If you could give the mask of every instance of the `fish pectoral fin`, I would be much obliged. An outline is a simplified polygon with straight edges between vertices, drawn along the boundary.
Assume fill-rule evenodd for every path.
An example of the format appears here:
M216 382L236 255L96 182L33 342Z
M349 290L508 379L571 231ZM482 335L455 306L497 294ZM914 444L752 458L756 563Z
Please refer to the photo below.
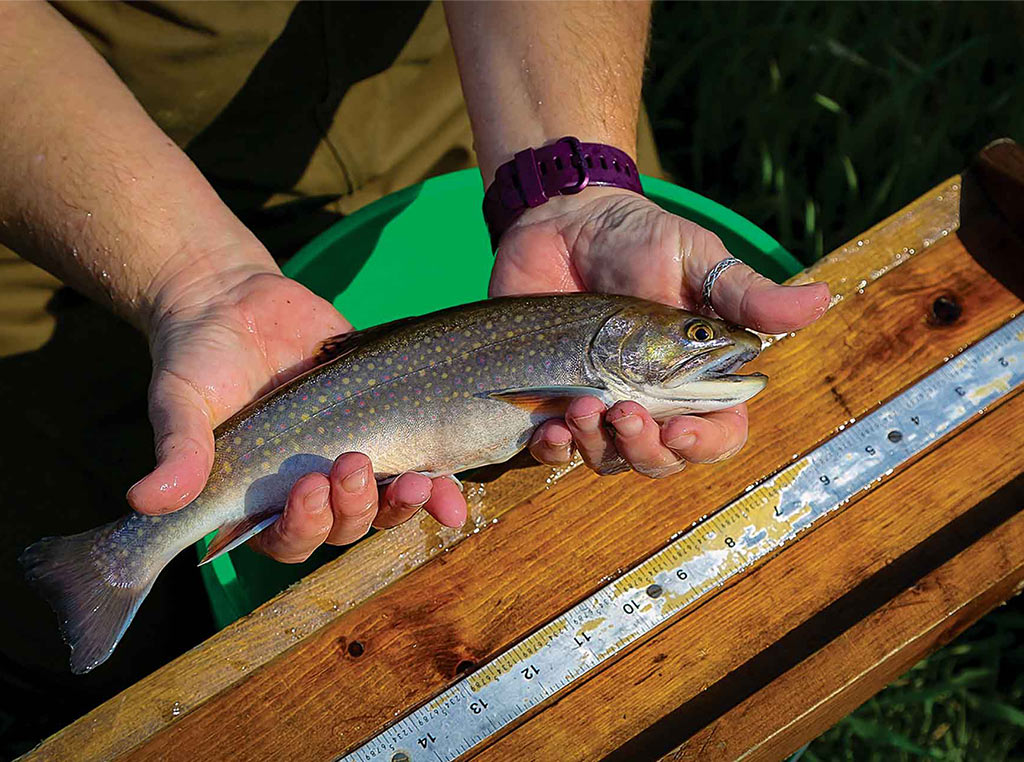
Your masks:
M604 399L606 390L598 387L580 386L542 386L532 387L512 388L487 392L480 395L503 401L530 412L559 416L564 415L566 409L571 401L580 397L593 396Z
M201 566L229 552L276 522L282 514L282 510L272 510L246 517L234 523L226 524L221 527L208 548L206 553L198 565Z

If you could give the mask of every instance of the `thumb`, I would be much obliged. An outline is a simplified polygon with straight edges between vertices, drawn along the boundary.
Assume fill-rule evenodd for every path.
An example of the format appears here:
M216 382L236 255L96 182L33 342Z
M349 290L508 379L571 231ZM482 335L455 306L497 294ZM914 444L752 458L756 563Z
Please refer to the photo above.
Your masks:
M213 462L214 446L212 427L205 402L194 388L184 379L170 371L160 369L154 377L149 391L149 413L155 436L157 465L153 472L144 477L129 489L126 499L134 509L144 514L157 515L176 510L191 502L204 488Z
M830 297L828 285L822 282L791 286L782 286L759 274L746 264L735 264L721 273L714 282L711 293L711 305L717 314L729 321L767 333L780 333L799 329L815 321L827 310ZM694 304L703 305L703 286L708 275L717 263L731 256L717 236L704 230L694 235L691 256L685 258L686 278Z

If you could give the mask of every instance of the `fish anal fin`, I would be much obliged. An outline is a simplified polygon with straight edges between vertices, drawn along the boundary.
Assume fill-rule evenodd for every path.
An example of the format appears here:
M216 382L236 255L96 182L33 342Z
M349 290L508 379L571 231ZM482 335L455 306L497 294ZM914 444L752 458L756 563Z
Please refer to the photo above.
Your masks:
M487 397L509 403L531 413L553 416L563 416L569 404L575 399L586 396L595 396L602 399L605 390L594 387L572 386L551 386L549 387L530 387L503 389L486 393Z
M237 522L223 525L218 531L199 564L201 566L229 552L273 524L280 518L282 510L276 509L245 517Z

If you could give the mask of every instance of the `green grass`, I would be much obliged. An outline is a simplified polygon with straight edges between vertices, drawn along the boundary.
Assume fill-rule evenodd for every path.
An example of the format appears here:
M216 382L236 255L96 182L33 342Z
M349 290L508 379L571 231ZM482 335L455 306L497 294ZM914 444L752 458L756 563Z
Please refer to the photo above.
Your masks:
M1008 136L1024 143L1024 75L1021 52L1024 35L1024 4L937 3L658 3L645 96L663 162L675 181L735 209L769 232L806 263L811 263L966 166L972 155L993 138ZM926 659L804 749L800 760L812 762L932 759L995 762L1024 758L1024 605L1019 598L984 618L952 644Z
M986 616L952 644L925 659L810 745L800 759L804 762L832 762L838 760L869 762L924 759L995 762L1024 759L1024 607L1018 599Z
M996 137L1009 136L1024 141L1024 78L1019 61L1024 19L1023 4L674 3L657 5L645 96L664 164L676 181L735 209L771 233L808 264L963 168L974 152Z

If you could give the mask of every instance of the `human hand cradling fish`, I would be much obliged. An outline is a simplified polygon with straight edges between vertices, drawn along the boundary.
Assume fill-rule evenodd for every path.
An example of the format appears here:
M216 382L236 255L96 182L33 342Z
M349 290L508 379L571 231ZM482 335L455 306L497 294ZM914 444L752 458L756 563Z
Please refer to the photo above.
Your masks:
M649 8L642 3L560 5L547 17L513 1L482 8L469 3L451 3L446 9L474 131L476 149L485 186L495 181L497 168L528 148L538 149L569 140L566 135L634 155ZM714 266L730 257L718 237L697 225L663 210L640 194L622 188L591 185L578 193L537 198L500 236L489 291L494 295L571 291L596 291L637 296L699 311L705 310L702 289L710 282L715 313L730 321L769 333L799 329L819 317L827 308L829 294L826 284L780 287L741 264ZM564 420L549 421L537 429L529 446L536 459L556 466L569 460L573 442L589 467L606 474L631 467L653 477L679 472L686 462L714 462L736 452L747 438L747 413L744 405L700 416L679 416L658 425L639 404L622 401L606 411L600 400L590 396L571 402ZM576 155L563 160L580 168L583 161L577 144ZM524 20L523 11L546 21L541 24ZM526 187L515 163L518 188ZM609 35L591 30L616 30ZM543 182L539 172L533 186Z
M159 308L149 333L153 360L153 374L150 389L150 417L154 428L158 466L129 490L127 499L137 511L154 515L182 508L201 492L210 473L214 450L212 429L248 403L312 366L314 352L324 339L351 330L347 321L327 302L279 272L266 255L258 251L233 254L247 263L237 277L222 273L199 280L184 272L164 285ZM466 504L454 481L407 472L378 491L371 462L363 453L340 453L327 474L314 472L299 478L290 491L282 518L251 540L252 547L282 562L301 562L323 543L342 545L356 541L373 526L384 528L404 522L422 507L444 525L459 526L466 518Z
M697 312L707 309L701 292L712 267L730 256L718 236L695 224L665 211L641 195L615 188L595 187L574 195L560 197L525 212L501 238L491 279L491 295L576 291L593 291L634 295ZM748 436L746 404L708 414L676 416L658 425L638 403L621 401L607 410L598 398L588 397L572 401L563 420L551 420L539 426L529 446L536 459L555 466L569 461L574 442L586 464L600 473L613 473L630 467L649 476L665 476L681 470L687 462L712 463L730 456L740 449ZM715 281L711 296L715 313L730 321L768 334L796 330L814 321L826 311L829 299L828 285L819 283L790 287L776 285L743 264L725 269Z

